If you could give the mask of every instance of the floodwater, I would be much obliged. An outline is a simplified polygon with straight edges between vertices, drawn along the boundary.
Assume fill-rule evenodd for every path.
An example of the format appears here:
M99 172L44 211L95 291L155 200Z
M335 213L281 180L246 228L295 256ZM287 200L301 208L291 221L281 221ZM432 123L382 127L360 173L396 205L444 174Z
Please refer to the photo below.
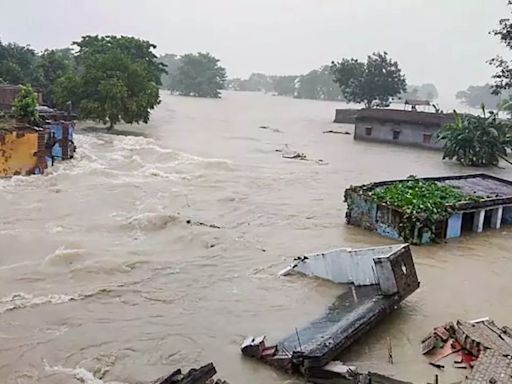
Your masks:
M275 341L321 314L342 289L330 283L298 277L277 278L277 272L295 257L304 253L338 247L355 247L390 244L386 238L344 224L343 190L352 184L414 175L433 176L472 171L441 160L438 152L353 141L350 135L323 134L331 128L352 131L352 127L331 124L337 103L296 100L258 94L226 93L222 101L166 96L145 130L146 137L85 132L77 136L78 154L75 160L57 165L48 175L0 180L0 383L39 383L147 383L180 367L189 368L213 361L223 377L233 383L295 383L302 382L240 357L239 346L245 336L265 334ZM399 309L340 358L368 370L372 370L423 384L436 374L419 353L419 340L434 326L452 320L490 316L500 323L511 323L512 227L437 245L412 249L422 286ZM305 153L313 161L285 160L278 151L287 144L290 149ZM387 363L387 337L393 342L394 366ZM441 384L460 378L460 373L449 371L441 376ZM510 167L491 171L498 176L512 178Z

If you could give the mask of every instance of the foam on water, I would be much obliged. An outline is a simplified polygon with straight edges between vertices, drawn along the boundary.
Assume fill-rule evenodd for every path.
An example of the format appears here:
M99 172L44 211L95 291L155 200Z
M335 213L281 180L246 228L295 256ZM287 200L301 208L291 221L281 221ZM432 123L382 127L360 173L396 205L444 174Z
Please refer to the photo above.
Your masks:
M35 296L31 294L19 293L14 293L4 298L0 298L0 314L18 309L22 309L41 305L46 304L60 304L81 299L80 298L80 295L72 296L73 295L55 294L51 294L44 296Z
M44 363L46 372L54 374L63 374L71 376L75 379L84 384L126 384L119 382L107 382L102 380L95 377L94 374L84 368L80 367L72 368L67 368L60 366L49 366L45 360Z

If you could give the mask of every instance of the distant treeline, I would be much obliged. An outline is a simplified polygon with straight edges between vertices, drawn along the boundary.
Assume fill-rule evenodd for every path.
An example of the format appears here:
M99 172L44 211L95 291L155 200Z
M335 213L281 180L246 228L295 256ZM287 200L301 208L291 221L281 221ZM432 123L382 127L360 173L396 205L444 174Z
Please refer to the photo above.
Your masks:
M334 82L334 78L332 74L330 65L325 65L318 69L311 71L304 75L268 75L260 73L253 73L247 79L235 78L226 80L226 89L236 91L273 93L277 95L305 99L338 101L346 101L338 84ZM433 101L439 97L437 89L434 84L424 84L422 85L407 85L407 91L397 96L396 100L417 99Z
M473 108L479 108L483 105L488 109L495 109L504 106L510 102L511 91L507 90L503 91L500 95L493 94L493 89L491 84L486 84L482 85L471 85L465 90L457 91L456 98L463 104Z

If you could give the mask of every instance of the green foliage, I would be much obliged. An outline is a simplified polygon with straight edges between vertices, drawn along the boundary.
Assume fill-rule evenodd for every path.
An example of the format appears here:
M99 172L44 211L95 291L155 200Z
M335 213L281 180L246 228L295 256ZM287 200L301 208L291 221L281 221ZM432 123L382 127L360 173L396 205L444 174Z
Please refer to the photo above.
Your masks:
M319 69L311 71L305 75L299 77L296 93L297 98L320 100L344 100L343 96L340 89L333 79L329 66L324 66Z
M414 241L416 229L427 228L432 238L433 236L436 223L449 217L454 206L461 203L481 200L480 198L463 193L454 187L440 184L435 182L418 179L414 176L410 176L407 181L394 183L384 187L371 190L368 194L379 203L398 210L402 215L398 229L404 241Z
M343 95L348 102L363 103L367 109L379 106L389 106L391 98L405 92L406 88L406 81L397 62L388 57L387 52L381 53L378 52L368 56L366 64L356 59L344 59L339 62L332 62L331 69L335 81L339 86Z
M39 55L35 69L38 74L39 79L35 85L43 91L44 100L47 105L54 107L55 105L56 93L57 91L56 86L59 79L72 74L76 71L76 62L72 50L69 48L64 49L46 50Z
M167 73L162 74L161 80L161 84L163 89L170 89L171 87L173 77L175 76L178 70L180 63L178 55L172 54L166 54L159 57L158 61L164 65Z
M275 93L280 96L294 96L295 94L297 76L273 76L272 79L273 88Z
M485 109L483 109L483 116L461 115L454 111L455 121L452 123L444 125L438 134L438 140L445 141L443 159L454 159L465 166L476 166L481 167L498 166L500 158L506 160L507 150L512 148L512 135L510 123L506 121L498 119L497 114L490 114L489 118L485 114Z
M32 84L38 81L38 74L35 69L35 65L37 60L37 56L35 51L29 47L25 47L14 43L3 44L0 40L0 78L3 82L16 85L21 84Z
M208 53L200 53L196 54L187 54L180 57L180 62L176 72L171 81L170 86L170 90L179 95L200 97L215 98L220 98L220 90L224 89L226 78L226 71L223 67L219 65L219 60Z
M19 93L14 102L12 111L14 115L17 119L26 123L32 123L36 121L38 117L37 108L38 104L37 95L34 91L30 85L26 86L21 86Z
M152 51L156 46L147 41L125 36L85 36L78 42L72 43L79 49L76 58L78 70L64 76L57 81L55 88L55 97L58 106L62 107L70 102L77 108L81 118L99 121L112 127L122 121L131 124L149 121L150 113L160 102L159 93L159 86L161 82L161 76L165 71L164 66L158 62L157 57Z
M489 61L490 64L496 67L497 73L492 77L495 81L493 88L493 93L497 95L504 91L512 88L512 66L510 61L500 56L497 56ZM490 32L490 33L499 38L501 43L505 45L508 49L512 49L512 20L509 18L502 18L499 22L499 28ZM512 0L508 0L508 6L512 9Z
M466 105L473 108L479 108L482 103L488 108L493 109L497 107L500 102L500 97L493 94L492 86L489 84L482 85L470 86L465 90L460 91L456 93L456 98Z

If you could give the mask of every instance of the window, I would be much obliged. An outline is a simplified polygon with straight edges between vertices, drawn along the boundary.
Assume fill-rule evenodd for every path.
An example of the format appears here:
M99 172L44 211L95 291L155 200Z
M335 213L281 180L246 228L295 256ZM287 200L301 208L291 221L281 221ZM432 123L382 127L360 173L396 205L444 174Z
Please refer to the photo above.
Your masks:
M400 134L400 130L395 130L397 129L393 130L393 140L399 140Z
M432 142L432 134L424 133L423 136L423 144L431 144Z
M372 127L365 127L365 135L367 136L371 136L372 134Z

